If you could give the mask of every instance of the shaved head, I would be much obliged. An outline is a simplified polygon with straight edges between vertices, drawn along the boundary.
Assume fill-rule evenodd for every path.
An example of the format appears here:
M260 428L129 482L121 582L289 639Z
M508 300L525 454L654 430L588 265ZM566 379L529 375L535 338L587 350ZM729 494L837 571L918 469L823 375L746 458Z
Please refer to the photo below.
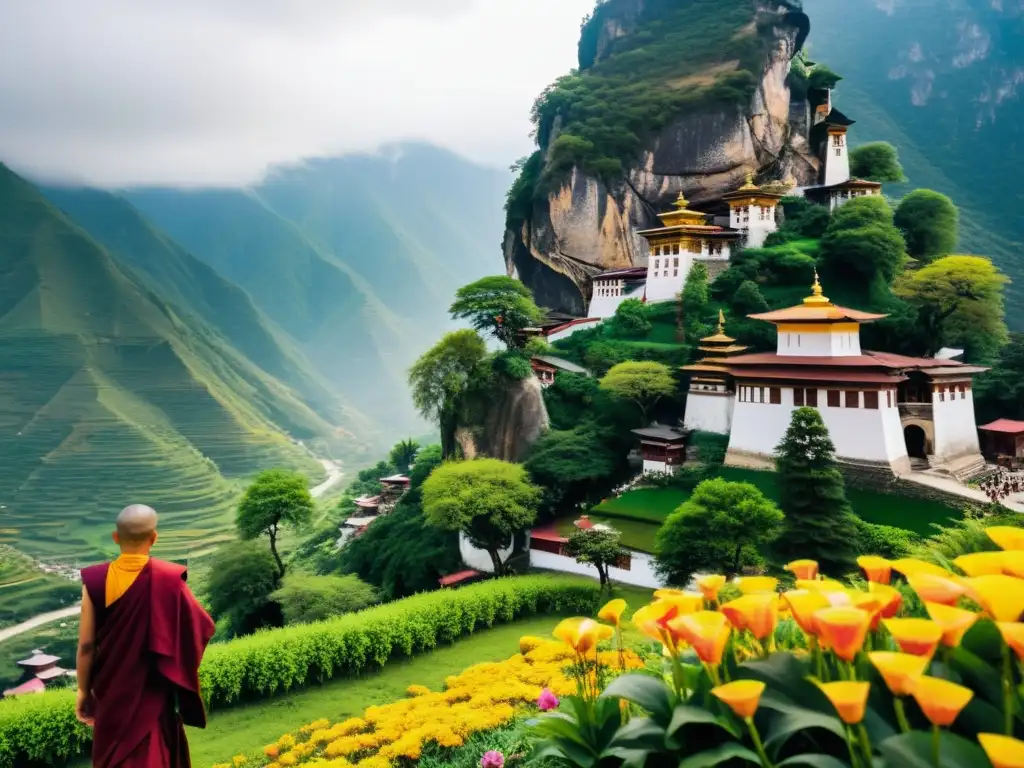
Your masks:
M116 530L120 543L130 545L143 543L149 541L156 532L158 516L155 510L148 506L138 504L125 507L119 514L116 521Z

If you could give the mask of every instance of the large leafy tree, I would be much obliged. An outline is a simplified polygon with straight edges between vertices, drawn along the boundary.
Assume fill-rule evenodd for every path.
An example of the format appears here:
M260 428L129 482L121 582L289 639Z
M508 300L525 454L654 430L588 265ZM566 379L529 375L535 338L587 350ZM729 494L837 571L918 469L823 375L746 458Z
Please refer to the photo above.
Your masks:
M880 182L900 183L906 181L896 148L886 142L873 142L861 146L853 150L850 154L850 167L851 175L855 177Z
M286 624L310 623L361 610L376 603L378 599L375 589L355 576L320 575L298 572L287 575L281 587L271 596L281 607Z
M283 528L301 529L309 523L315 509L315 503L309 491L306 478L301 474L281 469L273 469L260 473L244 494L237 509L236 526L242 540L251 540L265 535L269 538L271 552L278 568L279 578L285 575L285 566L277 548L277 540Z
M566 547L567 554L579 563L594 565L598 572L601 588L610 587L609 567L615 564L627 551L620 545L620 532L610 529L592 528L575 530L569 535Z
M946 256L909 275L897 284L896 292L918 310L918 326L928 331L924 335L932 348L927 351L932 354L944 345L964 347L966 359L976 362L986 362L994 358L1007 338L1007 330L1004 320L1004 287L1009 281L989 260L981 256Z
M902 199L895 212L894 223L903 233L909 255L923 261L930 261L953 252L957 244L959 220L959 211L950 198L938 192L927 189L920 189L912 192Z
M230 636L241 636L266 627L280 627L283 623L281 608L271 597L278 585L280 576L277 563L268 550L251 542L236 542L217 550L215 567L210 568L206 577L203 595L212 615Z
M515 533L531 525L535 520L542 491L530 481L525 468L517 464L485 458L470 461L448 462L435 469L423 485L423 510L428 523L444 530L460 531L465 534L473 545L488 552L497 576L505 572L500 550L508 546Z
M466 329L446 334L436 345L419 358L410 371L409 378L414 404L424 417L438 424L440 428L444 455L451 456L455 450L455 433L466 417L468 405L467 396L472 386L472 378L487 354L485 342L475 331Z
M681 327L684 341L693 346L711 330L704 321L708 314L710 299L709 276L706 265L700 262L695 262L688 273L684 287L680 295L679 304L681 315Z
M420 446L418 442L410 438L399 442L392 448L389 457L390 463L396 467L399 472L404 473L408 472L415 461L420 448Z
M631 401L636 404L640 411L643 423L647 424L647 416L651 408L663 397L671 396L675 391L676 383L668 366L654 362L627 361L614 366L601 380L600 387L616 397Z
M593 422L586 422L568 430L550 430L544 433L533 446L525 465L535 481L545 489L545 508L554 509L570 508L586 501L596 501L613 487L618 470L625 462L625 454L614 450L615 442Z
M848 284L853 288L879 296L884 296L906 259L905 244L902 236L893 223L893 211L882 196L865 196L848 201L834 213L831 221L821 240L821 266L825 275Z
M835 460L835 451L827 429L817 409L805 407L795 410L785 436L777 448L776 459L780 493L779 505L785 514L784 531L773 547L781 562L805 558L817 560L823 572L838 578L854 567L857 550L857 526L845 494L845 482Z
M975 387L975 397L978 413L979 422L983 424L998 418L1024 419L1024 334L1012 333L1008 342L1002 349L996 363L991 370L983 374L977 379Z
M656 538L657 570L672 584L687 585L695 573L705 571L735 575L749 561L758 561L760 550L775 540L782 529L784 514L752 484L732 482L717 478L700 483L686 502L666 519Z
M644 336L651 330L652 324L648 317L648 306L638 299L626 299L620 303L610 324L616 337L625 338L636 338Z
M520 347L526 341L521 331L540 322L544 315L535 303L530 291L522 282L506 276L489 276L463 287L457 291L456 298L449 311L454 318L467 320L478 331L489 333L502 342L510 349Z

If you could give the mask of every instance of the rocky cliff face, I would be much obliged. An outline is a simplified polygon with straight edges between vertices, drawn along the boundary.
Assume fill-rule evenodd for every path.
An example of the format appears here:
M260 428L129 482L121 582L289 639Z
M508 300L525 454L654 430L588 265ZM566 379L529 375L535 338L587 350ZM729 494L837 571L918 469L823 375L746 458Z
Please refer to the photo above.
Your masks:
M549 426L549 418L544 401L541 384L536 377L531 376L510 386L494 404L483 427L481 439L470 447L463 438L462 447L467 456L482 454L507 461L519 462L525 459L530 447Z
M658 225L657 213L664 212L681 191L696 205L715 199L742 184L747 173L754 172L760 181L782 179L797 185L809 185L816 178L818 161L810 155L805 136L807 115L806 102L793 103L787 81L791 61L807 34L807 17L787 5L752 5L750 24L741 34L760 34L770 40L752 97L745 106L704 108L679 114L658 132L645 138L643 150L617 180L608 182L576 166L563 183L534 204L532 214L525 221L511 221L503 242L507 270L530 287L540 305L581 316L585 315L591 276L603 270L647 263L645 246L634 230ZM648 0L624 0L615 4L614 11L590 22L600 24L586 50L581 43L581 65L599 64L622 38L632 35L644 17ZM711 66L701 75L711 82L734 62ZM546 152L558 134L557 119L547 146L540 149Z

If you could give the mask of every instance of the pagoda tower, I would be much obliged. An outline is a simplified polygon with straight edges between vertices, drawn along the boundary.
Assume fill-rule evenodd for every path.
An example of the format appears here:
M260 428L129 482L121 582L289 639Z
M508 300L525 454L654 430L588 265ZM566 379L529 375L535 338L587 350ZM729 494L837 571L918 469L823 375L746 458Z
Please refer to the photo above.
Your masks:
M746 351L748 347L736 344L736 339L725 334L725 314L720 310L717 330L714 335L701 339L698 349L706 355L696 363L681 369L691 374L684 419L684 429L722 434L729 434L733 415L735 389L732 376L727 366L729 357Z
M723 195L722 199L728 203L730 210L730 228L745 233L746 247L759 248L763 246L769 234L778 230L776 208L783 195L764 190L753 183L753 174L748 174L745 184L736 191Z

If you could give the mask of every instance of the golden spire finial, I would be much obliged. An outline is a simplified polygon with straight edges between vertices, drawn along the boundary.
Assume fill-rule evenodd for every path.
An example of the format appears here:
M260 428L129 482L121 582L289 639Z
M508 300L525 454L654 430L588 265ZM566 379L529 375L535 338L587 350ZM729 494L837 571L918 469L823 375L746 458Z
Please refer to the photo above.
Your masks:
M814 283L812 286L812 295L804 300L804 304L829 304L830 300L823 295L823 290L816 267L814 270Z
M750 190L755 190L759 188L753 182L754 177L754 172L748 172L746 176L746 182L740 189L741 191Z
M679 210L683 210L687 208L688 202L685 197L682 191L680 191L677 200L673 203L674 207Z
M821 296L823 292L823 289L820 283L819 275L817 270L815 266L814 273L814 283L812 287L812 291L815 296Z
M718 334L724 334L725 319L724 315L724 311L720 308L718 319Z

